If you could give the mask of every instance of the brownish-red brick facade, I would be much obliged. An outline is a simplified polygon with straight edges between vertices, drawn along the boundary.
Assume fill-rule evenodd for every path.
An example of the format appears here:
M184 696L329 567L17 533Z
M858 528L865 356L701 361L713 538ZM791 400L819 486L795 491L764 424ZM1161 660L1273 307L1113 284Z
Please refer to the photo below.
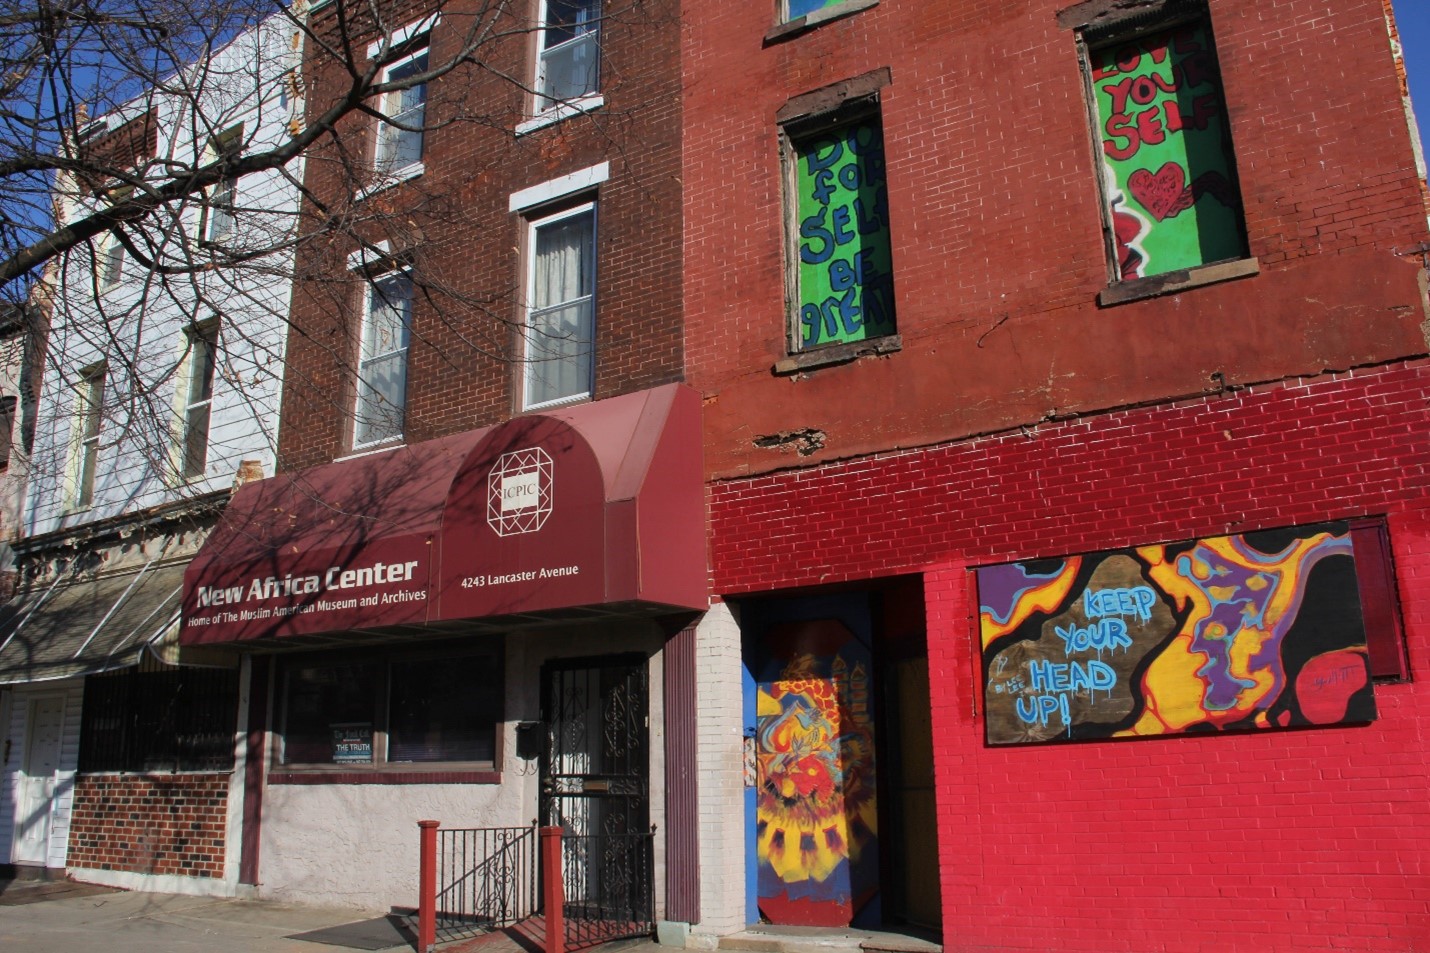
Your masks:
M76 778L68 866L75 868L219 879L223 877L229 774L203 774L165 775L81 775Z
M662 2L608 13L601 23L601 106L519 135L515 129L532 114L531 93L505 77L531 77L536 43L527 19L513 18L509 37L484 46L479 57L488 69L460 68L429 84L421 175L370 195L360 194L371 174L374 122L367 116L352 116L338 141L320 145L307 160L305 183L329 210L321 219L349 222L329 242L308 245L299 253L285 375L279 469L291 470L328 462L352 450L355 366L366 285L348 269L357 234L370 242L386 241L393 254L410 263L416 293L407 366L404 441L413 443L496 423L522 410L519 328L524 319L528 216L509 208L511 194L608 161L608 179L543 208L547 212L594 198L597 207L594 400L682 380L680 173L681 116L678 21ZM456 50L466 21L462 3L447 4L428 37L432 64ZM327 64L308 62L310 117L322 109L344 79ZM311 228L321 227L315 204L304 208ZM414 3L408 23L421 20L424 7Z

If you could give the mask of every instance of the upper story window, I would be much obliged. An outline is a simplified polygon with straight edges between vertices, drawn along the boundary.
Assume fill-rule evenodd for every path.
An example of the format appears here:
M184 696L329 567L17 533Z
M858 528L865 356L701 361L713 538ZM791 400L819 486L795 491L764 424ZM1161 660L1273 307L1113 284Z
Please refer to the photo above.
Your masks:
M72 508L81 509L89 507L93 502L96 483L100 433L102 424L107 374L107 364L99 363L83 369L80 373L72 443L72 467L73 477L71 497Z
M590 397L592 391L594 356L596 203L589 202L530 222L529 247L531 251L529 307L525 325L524 370L524 404L527 409Z
M185 352L181 362L179 374L181 429L178 447L180 472L185 480L200 478L206 473L217 353L218 321L209 321L191 327L184 332Z
M1103 214L1113 281L1123 282L1247 257L1248 247L1231 139L1210 22L1201 3L1172 4L1180 19L1165 19L1149 31L1144 23L1089 27L1081 33L1087 82L1096 117L1095 139L1102 162Z
M118 287L123 275L124 247L115 234L111 233L106 236L101 245L98 265L99 275L99 286L102 292Z
M18 400L16 396L7 395L0 398L0 473L8 468L13 449L18 412Z
M789 192L787 290L790 312L789 350L797 355L804 351L811 361L862 352L880 342L876 350L893 349L896 330L892 241L878 90L888 82L888 70L881 70L793 99L780 112L786 188ZM832 111L826 103L839 103Z
M413 287L410 275L405 269L369 278L360 343L355 410L354 446L363 446L400 438L404 431L407 382L407 361L413 301Z
M236 222L235 206L237 193L237 177L226 177L214 187L209 197L210 209L207 239L213 243L232 236Z
M384 119L378 123L375 151L375 168L380 175L402 177L420 171L423 155L427 83L420 82L384 93L380 98L379 109ZM385 67L380 74L379 83L405 84L427 71L429 61L426 35L416 41L417 45L404 56Z
M565 103L572 103L596 93L599 88L600 50L599 44L601 7L600 0L543 0L537 85L540 111L546 111Z
M779 41L799 34L825 23L855 14L876 6L880 0L779 0L777 7L779 22L766 35L766 42Z
M238 176L227 175L209 190L207 198L207 213L208 219L204 237L212 243L231 237L235 230ZM211 162L236 157L243 148L243 124L238 124L215 136L207 151L206 159Z

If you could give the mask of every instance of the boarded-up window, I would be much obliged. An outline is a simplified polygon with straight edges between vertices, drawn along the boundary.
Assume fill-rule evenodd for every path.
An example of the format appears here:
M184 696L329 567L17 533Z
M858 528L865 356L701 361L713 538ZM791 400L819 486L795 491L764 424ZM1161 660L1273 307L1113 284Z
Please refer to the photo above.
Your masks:
M894 283L883 134L878 112L869 111L830 130L808 133L791 132L793 235L794 304L792 350L804 350L883 337L895 334Z
M1283 728L1372 721L1377 715L1372 678L1404 665L1397 622L1385 591L1394 592L1380 522L1326 523L985 567L977 571L988 741L993 744Z
M1099 42L1095 36L1085 37L1090 87L1097 120L1096 140L1103 161L1105 214L1116 280L1128 280L1247 256L1247 246L1233 153L1210 24L1204 17L1133 37Z

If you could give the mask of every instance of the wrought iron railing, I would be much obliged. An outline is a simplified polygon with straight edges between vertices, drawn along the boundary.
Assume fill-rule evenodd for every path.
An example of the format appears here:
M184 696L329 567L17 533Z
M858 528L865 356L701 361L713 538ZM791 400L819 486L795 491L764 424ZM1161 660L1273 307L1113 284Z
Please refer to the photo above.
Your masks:
M526 827L437 830L436 925L437 939L447 941L506 927L532 916L538 909L537 827Z
M563 910L565 947L569 950L626 937L649 935L654 929L654 836L652 832L580 835L567 832L562 836Z

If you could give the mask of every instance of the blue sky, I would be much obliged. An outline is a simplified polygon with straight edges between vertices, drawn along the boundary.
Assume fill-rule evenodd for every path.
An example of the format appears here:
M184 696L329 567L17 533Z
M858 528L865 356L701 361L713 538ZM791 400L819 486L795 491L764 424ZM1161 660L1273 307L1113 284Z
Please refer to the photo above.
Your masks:
M1430 86L1430 0L1393 0L1394 11L1401 36L1413 102L1418 122L1422 132L1422 141L1430 137Z

